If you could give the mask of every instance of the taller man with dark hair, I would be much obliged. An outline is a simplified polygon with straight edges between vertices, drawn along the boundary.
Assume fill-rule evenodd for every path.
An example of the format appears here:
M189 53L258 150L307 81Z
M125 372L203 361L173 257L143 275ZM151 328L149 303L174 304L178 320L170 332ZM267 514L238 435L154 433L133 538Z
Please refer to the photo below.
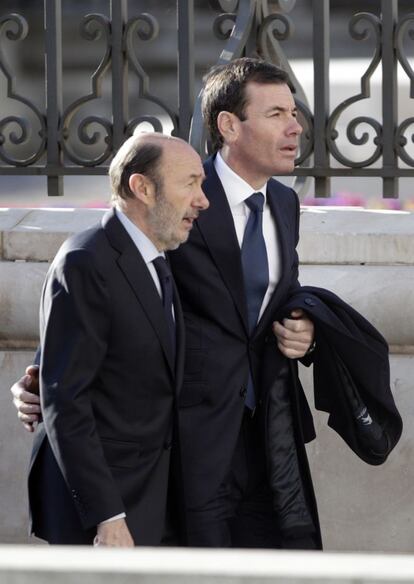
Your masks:
M302 129L297 120L297 111L287 74L275 66L259 60L244 58L216 67L206 76L201 108L215 152L205 163L206 180L203 187L210 204L209 211L198 219L186 245L170 256L185 315L186 331L186 358L184 383L180 398L180 423L187 498L189 541L192 545L251 547L320 547L318 519L303 441L314 437L312 420L303 392L294 392L287 375L287 361L305 356L312 346L314 333L312 323L302 311L296 311L281 323L274 323L276 311L299 285L296 248L299 232L299 202L295 192L271 177L276 174L287 174L292 172ZM268 467L269 449L264 439L270 388L277 383L280 387L277 393L284 405L279 427L283 429L276 463L288 469L275 489L271 488Z
M181 140L147 133L129 138L114 157L109 171L113 194L113 209L105 214L101 224L73 236L62 245L48 272L41 297L40 326L41 343L40 386L43 420L35 439L29 483L29 495L34 533L53 544L96 544L115 546L157 545L166 540L178 542L169 522L168 511L177 511L178 500L171 499L172 509L167 509L169 484L175 482L173 461L178 443L176 402L182 379L184 348L182 311L164 255L165 250L174 249L186 240L193 223L200 211L209 206L200 186L204 177L200 158L191 147Z

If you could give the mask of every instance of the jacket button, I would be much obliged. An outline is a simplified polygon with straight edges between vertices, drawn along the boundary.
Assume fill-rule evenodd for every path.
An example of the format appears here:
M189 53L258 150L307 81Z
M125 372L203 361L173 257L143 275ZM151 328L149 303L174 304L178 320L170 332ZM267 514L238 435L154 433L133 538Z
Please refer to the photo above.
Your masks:
M311 307L315 306L316 304L315 300L312 298L305 298L304 301L305 304Z
M171 450L172 446L172 442L171 441L167 441L164 445L164 449L167 450Z
M245 398L247 394L247 388L243 387L240 390L240 396L243 398Z

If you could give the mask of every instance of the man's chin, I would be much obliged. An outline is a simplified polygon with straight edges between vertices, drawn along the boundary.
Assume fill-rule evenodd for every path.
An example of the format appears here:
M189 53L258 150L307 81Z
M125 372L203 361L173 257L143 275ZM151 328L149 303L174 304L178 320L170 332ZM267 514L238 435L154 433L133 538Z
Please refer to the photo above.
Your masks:
M187 241L189 237L189 231L187 231L181 235L179 239L177 237L166 242L166 250L171 251L175 250L180 247L179 246Z

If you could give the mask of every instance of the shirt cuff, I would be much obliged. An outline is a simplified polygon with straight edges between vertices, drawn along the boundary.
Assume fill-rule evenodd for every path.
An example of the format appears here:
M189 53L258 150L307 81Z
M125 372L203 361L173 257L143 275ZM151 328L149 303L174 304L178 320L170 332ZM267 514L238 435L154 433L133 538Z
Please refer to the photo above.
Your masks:
M97 525L102 525L113 521L121 518L125 518L126 516L126 514L125 513L121 513L119 514L101 522Z

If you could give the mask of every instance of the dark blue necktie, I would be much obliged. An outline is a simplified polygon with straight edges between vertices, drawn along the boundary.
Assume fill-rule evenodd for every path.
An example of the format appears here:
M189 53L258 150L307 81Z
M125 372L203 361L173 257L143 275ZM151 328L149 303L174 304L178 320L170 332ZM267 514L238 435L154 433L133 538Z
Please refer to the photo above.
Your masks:
M153 264L156 270L160 282L162 293L162 302L165 316L173 351L174 358L175 360L176 342L176 334L175 321L173 315L173 283L172 274L165 258L160 256L153 260Z
M244 201L251 211L245 229L241 250L241 257L245 287L249 329L250 335L255 330L259 316L260 310L269 282L269 273L267 253L262 228L264 197L262 193L255 193ZM255 406L255 396L252 377L249 375L246 400L245 403L250 409L254 410Z

